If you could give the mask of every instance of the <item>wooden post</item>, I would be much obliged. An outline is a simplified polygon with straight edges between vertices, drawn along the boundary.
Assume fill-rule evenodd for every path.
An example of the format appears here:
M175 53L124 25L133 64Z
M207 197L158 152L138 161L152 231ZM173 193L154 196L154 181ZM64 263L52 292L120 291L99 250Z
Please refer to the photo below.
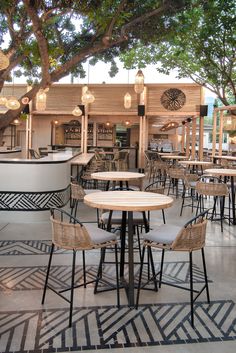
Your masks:
M212 139L212 157L215 157L216 149L216 142L217 126L217 111L218 110L214 109L213 116L213 122Z
M200 117L199 120L199 160L202 160L203 156L203 146L204 130L204 117Z
M142 141L143 127L143 117L141 116L140 115L139 131L139 147L138 164L138 168L142 168L142 154L143 152L142 143L143 139Z
M81 151L83 154L84 150L84 115L82 115L81 118Z
M86 111L84 118L84 144L83 153L87 153L87 148L88 132L88 115Z
M220 114L219 130L219 156L222 156L222 151L223 135L223 115L224 111L222 110L221 109Z
M190 149L190 125L188 122L186 125L186 156L189 157Z
M196 117L193 117L192 120L192 141L191 156L193 160L195 159L196 151Z
M93 146L96 146L97 144L97 124L95 121L93 124Z
M184 153L185 151L185 125L182 125L182 133L181 148L181 152Z

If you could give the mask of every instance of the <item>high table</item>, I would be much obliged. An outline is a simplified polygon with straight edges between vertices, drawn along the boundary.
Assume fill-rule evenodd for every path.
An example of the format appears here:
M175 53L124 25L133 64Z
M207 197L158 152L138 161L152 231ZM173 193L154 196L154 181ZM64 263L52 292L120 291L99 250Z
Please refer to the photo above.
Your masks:
M168 154L170 155L161 155L161 159L164 160L173 160L173 164L178 160L186 160L187 158L186 156L178 155L174 155Z
M122 216L121 239L125 239L126 226L126 222L128 219L128 254L129 276L128 281L125 281L124 276L124 262L122 258L121 261L120 276L126 290L129 306L134 306L134 266L133 243L133 212L136 211L141 212L164 209L170 207L173 203L173 199L170 197L165 195L148 192L136 191L108 191L99 193L86 195L84 199L85 204L94 208L103 209L108 209L112 211L119 210L117 211L122 211Z
M232 207L233 221L233 225L236 225L236 220L235 201L235 184L234 179L236 176L236 169L218 169L212 168L214 169L207 169L206 168L205 173L209 174L213 176L224 177L230 177L231 183L231 197Z
M91 178L96 180L107 181L106 191L107 190L109 189L110 181L114 182L118 181L120 182L120 186L122 189L123 185L123 182L126 182L126 186L128 189L128 183L130 180L134 180L141 179L145 177L145 174L141 173L132 172L120 171L115 171L111 172L99 172L93 173L91 174Z
M196 168L200 167L201 169L202 172L203 170L203 166L208 166L208 167L212 166L212 162L207 161L193 160L189 160L185 161L181 161L180 164L185 166L192 167L194 172L194 168L198 169Z
M77 176L76 174L77 180L79 180L79 176L81 175L83 170L89 163L94 157L94 153L82 153L84 154L80 154L77 158L74 158L71 162L71 176L73 176L73 167L76 166L77 170ZM79 172L79 168L81 167L81 172Z

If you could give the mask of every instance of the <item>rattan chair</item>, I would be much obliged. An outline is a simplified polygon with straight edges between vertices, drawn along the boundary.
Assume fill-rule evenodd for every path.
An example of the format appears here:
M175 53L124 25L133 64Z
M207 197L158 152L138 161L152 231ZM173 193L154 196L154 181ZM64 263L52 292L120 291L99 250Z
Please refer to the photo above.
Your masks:
M76 217L78 205L79 202L83 202L84 198L84 196L88 194L97 192L101 192L101 190L97 189L85 189L79 184L75 182L71 182L71 216L72 214L75 218Z
M193 174L191 173L189 174L185 174L183 181L183 185L182 202L181 207L180 216L182 216L183 208L186 207L191 207L193 213L194 203L195 199L196 201L196 184L199 177L197 174ZM185 204L185 202L186 198L190 198L191 202L187 204Z
M119 290L118 265L117 242L116 235L108 232L99 228L93 224L89 224L83 225L80 221L63 210L55 208L51 210L52 238L52 242L49 260L47 270L45 282L42 299L42 304L44 304L47 287L49 288L65 300L70 303L69 318L69 328L72 324L72 318L74 291L75 288L82 286L86 287L87 283L95 282L94 294L97 292L98 284L99 281L102 277L102 266L105 260L105 251L107 247L112 247L115 251L116 281L117 297L117 306L119 307L120 303ZM49 284L49 280L52 258L55 246L61 249L72 250L73 254L71 280L71 285L69 288L58 291L51 285ZM82 284L75 285L75 275L76 253L78 251L92 250L94 249L101 249L101 257L97 275L95 280L86 283L86 276L84 258L83 256L84 274L84 280ZM70 300L62 294L70 289Z
M159 181L155 181L157 182L154 182L150 184L145 187L145 191L150 192L161 194L164 194L164 187L162 186L160 186ZM160 210L162 211L163 223L166 224L165 215L164 209ZM150 211L148 211L148 217L150 223Z
M228 187L227 186L222 180L217 177L209 176L202 176L198 181L196 184L196 191L198 195L198 201L196 213L197 214L200 212L204 211L204 197L209 196L209 197L213 197L214 202L211 216L211 220L218 220L218 218L214 217L218 213L216 212L217 204L217 203L219 199L220 210L220 214L221 232L223 232L223 223L224 217L225 197L229 195ZM230 220L230 215L229 218Z
M39 153L35 150L33 149L29 149L29 153L31 158L34 159L40 159L41 157Z
M201 214L193 218L182 227L174 225L162 225L150 231L149 233L145 234L145 239L143 245L139 278L137 296L136 307L138 308L141 285L143 265L144 263L145 250L147 247L151 263L153 275L152 279L154 283L154 288L157 292L158 288L157 284L159 280L159 288L161 287L161 284L165 284L182 289L190 291L191 321L192 326L194 327L194 302L203 291L206 290L208 304L210 301L208 283L204 251L207 221L206 218L208 211L206 211ZM190 288L179 285L163 281L162 279L164 259L165 250L188 252L189 254L189 264ZM199 290L193 289L193 268L192 253L197 250L201 250L205 283L203 287ZM152 249L162 249L162 254L160 267L160 271L156 273L153 260ZM194 299L194 293L198 293ZM142 289L149 281L146 284L142 285ZM159 279L156 279L159 274Z
M178 199L180 182L182 183L182 188L184 184L184 180L186 172L184 168L174 167L172 167L168 169L169 183L169 185L167 195L169 195L170 194L171 186L173 190L173 194L175 190L176 199L177 197Z

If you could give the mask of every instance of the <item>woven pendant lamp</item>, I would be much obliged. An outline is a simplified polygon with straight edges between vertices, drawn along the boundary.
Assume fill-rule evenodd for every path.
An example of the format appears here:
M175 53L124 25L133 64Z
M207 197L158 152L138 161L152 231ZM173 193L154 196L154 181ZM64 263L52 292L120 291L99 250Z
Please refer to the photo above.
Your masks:
M6 69L9 65L9 63L10 63L8 58L0 49L0 70L2 70Z

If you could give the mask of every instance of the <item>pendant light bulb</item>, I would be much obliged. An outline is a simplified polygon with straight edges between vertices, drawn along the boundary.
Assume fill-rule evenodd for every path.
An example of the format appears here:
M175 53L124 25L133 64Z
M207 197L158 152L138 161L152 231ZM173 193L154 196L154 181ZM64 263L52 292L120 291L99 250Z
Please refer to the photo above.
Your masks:
M7 108L11 110L18 110L16 109L20 108L20 104L18 100L14 97L10 97L7 102L6 105Z
M0 96L0 105L5 106L7 102L8 101L6 97L2 96Z
M82 115L82 111L79 106L76 106L72 112L73 115L76 116L81 116Z
M128 93L130 92L127 92L124 97L124 106L126 109L130 109L131 107L132 99L130 94Z
M135 92L139 94L143 92L144 88L144 76L142 72L142 70L138 70L138 71L135 77L135 83L134 88Z

